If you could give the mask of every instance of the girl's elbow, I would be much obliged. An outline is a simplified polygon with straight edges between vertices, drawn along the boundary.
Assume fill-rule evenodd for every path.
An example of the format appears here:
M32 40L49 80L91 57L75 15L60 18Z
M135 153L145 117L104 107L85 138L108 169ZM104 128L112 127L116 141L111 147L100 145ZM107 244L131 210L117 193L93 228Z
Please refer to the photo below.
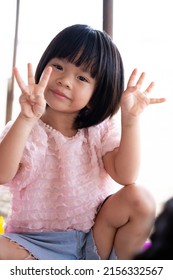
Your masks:
M0 184L2 185L7 183L13 179L16 175L20 167L20 164L16 169L16 167L9 169L11 168L5 167L7 168L2 168L1 166L0 170Z
M14 176L10 174L0 174L0 185L4 185L13 179Z
M0 185L4 185L9 182L7 181L10 181L10 179L6 178L0 176Z
M137 179L137 176L131 176L133 177L130 176L126 177L124 176L120 177L116 176L116 178L113 178L117 183L123 186L130 185L135 183Z

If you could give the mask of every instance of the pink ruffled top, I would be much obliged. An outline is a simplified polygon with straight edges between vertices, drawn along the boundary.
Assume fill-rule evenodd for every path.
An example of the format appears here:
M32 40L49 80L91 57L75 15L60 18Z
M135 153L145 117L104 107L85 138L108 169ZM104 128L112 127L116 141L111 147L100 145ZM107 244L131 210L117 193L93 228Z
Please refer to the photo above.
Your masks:
M109 195L114 192L114 185L113 181L104 169L102 157L105 153L112 150L119 145L120 134L119 129L116 123L113 119L108 119L98 125L84 129L80 129L74 137L65 137L59 132L49 128L40 120L33 128L26 144L21 162L21 167L15 177L7 184L10 188L12 195L12 201L11 212L7 220L5 231L7 233L37 232L50 231L48 232L63 231L70 229L74 229L86 232L92 227L98 207L104 200ZM0 139L2 139L9 129L13 122L10 122L6 127Z

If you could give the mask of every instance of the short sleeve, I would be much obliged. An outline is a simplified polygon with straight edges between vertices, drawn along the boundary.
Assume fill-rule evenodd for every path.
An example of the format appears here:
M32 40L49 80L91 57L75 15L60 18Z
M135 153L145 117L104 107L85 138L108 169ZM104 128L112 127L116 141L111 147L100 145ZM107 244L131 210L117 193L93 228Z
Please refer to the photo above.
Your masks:
M101 144L101 153L103 157L107 152L108 152L112 151L119 146L121 136L121 132L120 119L119 115L116 115L111 118L107 119L105 123L102 131Z

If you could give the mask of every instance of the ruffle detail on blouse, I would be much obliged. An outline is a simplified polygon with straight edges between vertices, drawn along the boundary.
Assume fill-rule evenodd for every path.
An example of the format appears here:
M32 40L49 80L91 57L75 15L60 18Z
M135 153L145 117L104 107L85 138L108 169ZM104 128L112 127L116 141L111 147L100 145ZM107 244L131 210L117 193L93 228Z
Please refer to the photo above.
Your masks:
M102 144L101 147L101 152L102 156L106 154L106 153L111 151L119 146L121 136L120 121L117 116L115 116L106 121L106 126L102 125L104 124L102 123L101 133L102 141L101 139Z
M87 231L91 228L94 222L94 219L97 212L97 208L107 195L105 193L99 196L98 197L99 188L94 189L94 188L90 183L88 195L82 190L82 186L77 188L75 194L75 191L66 195L58 191L53 192L49 189L46 194L41 194L41 185L35 194L33 189L32 191L31 189L33 198L29 192L29 191L25 194L21 204L21 197L18 197L16 204L19 207L13 209L13 213L7 223L6 232L26 232L49 231L61 231L70 229L74 229L78 230ZM39 193L41 201L37 203L37 198L34 202L33 196L34 197L38 198ZM80 193L82 197L78 197Z
M32 130L26 145L21 162L22 166L13 180L9 183L13 195L12 206L12 211L6 226L6 232L26 232L49 231L61 231L71 229L81 230L86 232L93 226L98 207L109 194L113 193L113 182L103 167L102 158L103 154L119 145L119 139L110 120L107 120L97 126L86 129L80 129L74 137L66 137L56 130L51 130L45 126L43 122L39 120Z

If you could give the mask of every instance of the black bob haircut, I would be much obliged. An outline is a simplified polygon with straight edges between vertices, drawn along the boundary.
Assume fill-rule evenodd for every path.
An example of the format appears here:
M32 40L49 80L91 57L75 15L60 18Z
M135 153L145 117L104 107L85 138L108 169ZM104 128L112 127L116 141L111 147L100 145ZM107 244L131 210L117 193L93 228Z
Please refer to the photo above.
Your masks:
M107 33L103 31L95 30L88 25L78 24L67 27L58 33L50 43L43 54L36 69L35 78L35 82L38 83L44 69L52 58L65 58L68 62L72 63L77 67L81 66L84 70L89 72L92 77L96 79L96 86L89 103L89 108L85 107L81 109L74 123L75 128L80 128L89 127L98 124L107 118L112 116L119 110L121 96L124 89L124 72L122 58L117 48Z

